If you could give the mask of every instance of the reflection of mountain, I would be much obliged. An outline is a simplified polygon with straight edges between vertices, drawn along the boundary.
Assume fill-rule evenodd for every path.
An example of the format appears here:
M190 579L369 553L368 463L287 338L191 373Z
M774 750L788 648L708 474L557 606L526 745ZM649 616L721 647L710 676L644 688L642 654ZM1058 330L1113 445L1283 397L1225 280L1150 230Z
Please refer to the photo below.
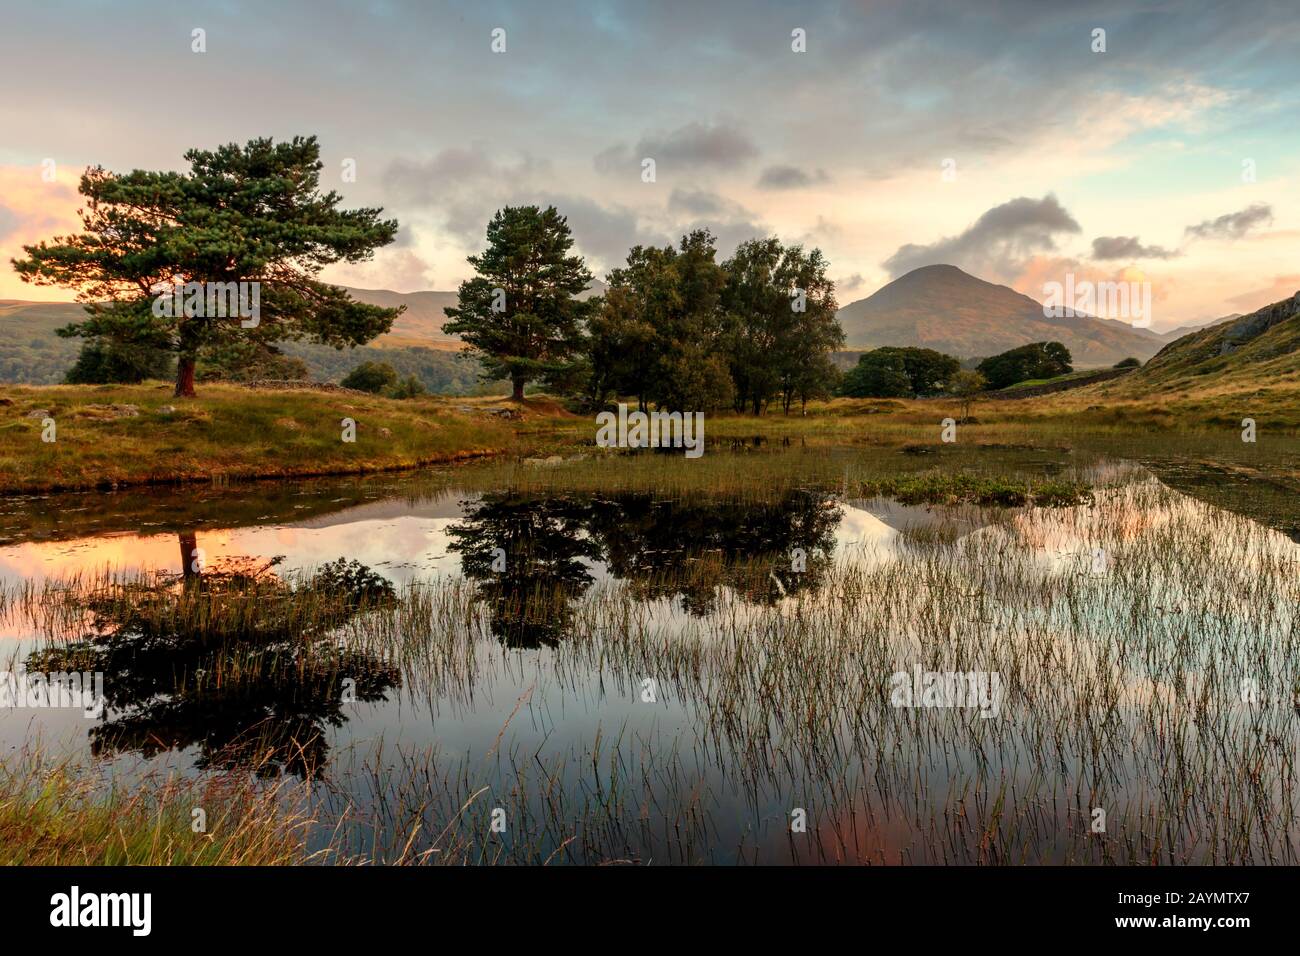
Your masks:
M464 575L478 583L480 595L491 609L493 631L506 645L524 647L553 645L562 638L571 618L570 602L582 594L595 579L588 564L602 562L611 575L626 580L642 598L679 598L686 612L703 616L712 609L719 587L726 584L752 602L771 604L788 594L817 590L834 545L833 530L840 517L835 502L812 492L792 492L780 501L760 504L709 501L691 502L657 499L645 494L610 498L533 499L505 494L486 495L468 509L463 520L450 528L451 550L461 552Z
M378 701L401 681L397 670L363 653L336 650L328 635L354 615L392 600L391 587L360 564L341 561L324 567L310 583L294 589L267 572L207 572L153 585L131 584L92 597L85 605L92 619L91 632L81 640L36 651L27 660L28 671L102 671L107 707L103 721L90 730L92 752L103 755L133 751L149 756L171 749L199 748L198 767L251 768L266 776L286 772L309 778L323 768L328 753L324 727L344 725L344 705L352 701Z
M964 535L992 523L991 512L987 509L971 507L920 505L904 505L891 499L878 498L874 499L849 499L845 504L868 513L895 532L913 532L923 529L951 529L956 535Z

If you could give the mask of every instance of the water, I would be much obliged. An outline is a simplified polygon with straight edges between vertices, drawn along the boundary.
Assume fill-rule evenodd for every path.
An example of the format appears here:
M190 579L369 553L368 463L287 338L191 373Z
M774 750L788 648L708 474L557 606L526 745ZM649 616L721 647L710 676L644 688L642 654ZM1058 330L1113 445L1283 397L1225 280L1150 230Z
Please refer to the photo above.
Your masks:
M902 505L798 490L758 503L616 494L525 496L506 491L458 491L420 477L263 484L235 488L9 499L0 510L0 582L11 586L103 572L182 572L197 558L207 570L241 564L289 580L346 557L430 603L393 623L404 649L363 640L366 621L339 628L347 655L326 665L301 650L322 636L280 635L249 647L249 678L213 687L211 648L186 640L101 639L47 656L36 621L8 616L7 660L104 670L111 707L98 719L61 709L0 710L0 744L11 754L33 740L127 782L147 773L257 772L306 782L318 818L313 847L342 838L348 850L392 859L418 821L416 847L449 854L460 841L473 859L676 862L1028 862L1150 856L1243 860L1291 859L1293 722L1285 683L1296 671L1294 603L1300 544L1251 521L1164 488L1149 475L1127 468L1109 472L1092 505L1006 511ZM916 667L1000 673L1009 693L1001 715L990 720L969 709L903 710L888 705L889 676ZM1262 802L1283 832L1256 833L1225 849L1218 831ZM1270 734L1284 740L1275 765L1258 775L1254 798L1239 787L1253 747ZM1258 678L1264 711L1243 708L1237 687ZM1108 839L1089 832L1097 804L1109 809ZM1206 797L1169 803L1190 779ZM503 811L504 832L490 830L493 809ZM802 813L809 832L790 828Z

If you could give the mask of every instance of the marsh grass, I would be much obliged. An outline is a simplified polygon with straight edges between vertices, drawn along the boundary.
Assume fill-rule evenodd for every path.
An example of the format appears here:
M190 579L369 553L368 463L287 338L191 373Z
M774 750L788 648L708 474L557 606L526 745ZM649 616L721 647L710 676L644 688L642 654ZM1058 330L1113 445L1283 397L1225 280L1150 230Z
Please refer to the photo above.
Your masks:
M307 817L291 807L296 798L278 787L253 787L237 776L201 780L146 777L127 791L104 782L98 772L66 760L52 760L38 750L28 749L0 760L0 865L51 866L291 865L325 859L322 853L313 858L306 848ZM202 832L195 832L193 810L204 811Z
M320 666L349 654L382 660L402 675L390 692L451 720L476 713L487 685L511 696L494 743L473 751L356 741L332 757L326 779L308 778L310 847L337 859L400 863L840 862L921 863L1299 863L1295 744L1300 729L1293 694L1300 671L1300 548L1276 532L1130 473L1079 504L993 511L903 532L889 551L866 545L820 569L818 586L783 597L768 584L770 565L702 556L649 580L601 582L580 596L540 586L513 599L542 622L565 610L562 639L540 651L502 647L476 584L459 578L418 582L340 622L320 607L296 612L309 633L314 619L326 632ZM890 676L919 665L926 671L997 672L1007 695L996 718L968 709L891 707ZM9 591L4 606L45 628L79 625L61 607L80 604L75 585ZM673 595L704 584L717 592L706 613L688 614ZM564 729L568 708L609 710L593 731ZM225 633L245 612L208 606L198 618ZM809 833L789 833L790 811L808 809ZM646 678L658 684L658 701L636 708ZM509 822L504 834L489 829L490 812L500 808ZM1090 832L1095 807L1106 812L1105 832Z

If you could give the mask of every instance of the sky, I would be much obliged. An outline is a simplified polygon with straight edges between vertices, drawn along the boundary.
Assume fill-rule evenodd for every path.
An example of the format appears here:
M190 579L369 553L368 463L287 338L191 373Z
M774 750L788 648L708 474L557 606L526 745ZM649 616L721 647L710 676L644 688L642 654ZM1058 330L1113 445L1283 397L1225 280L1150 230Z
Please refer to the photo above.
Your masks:
M0 299L69 300L70 291L21 283L8 262L28 243L77 230L77 181L85 167L184 169L183 151L265 136L317 135L322 145L322 186L340 191L345 206L378 205L401 223L398 241L359 266L329 267L325 279L363 288L453 289L472 272L464 258L481 249L487 220L503 204L553 204L568 217L579 250L599 277L622 262L631 244L669 244L694 227L712 228L724 257L745 239L770 235L824 251L843 306L915 267L944 261L1042 300L1047 282L1123 279L1150 283L1156 329L1254 309L1300 291L1300 5L1294 0L1231 2L800 2L773 0L614 2L334 2L287 0L208 3L44 0L6 11L0 57ZM642 177L646 158L654 160L654 181Z

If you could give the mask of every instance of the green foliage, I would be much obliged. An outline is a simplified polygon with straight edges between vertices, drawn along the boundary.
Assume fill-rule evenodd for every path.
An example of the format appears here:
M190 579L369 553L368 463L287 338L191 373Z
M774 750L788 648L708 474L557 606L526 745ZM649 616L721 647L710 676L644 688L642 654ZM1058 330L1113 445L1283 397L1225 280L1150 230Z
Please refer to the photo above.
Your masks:
M864 354L860 357L857 365L843 376L838 391L841 396L864 398L908 397L913 394L911 381L902 357L897 349L878 349Z
M412 375L403 379L386 391L387 396L396 399L405 399L418 397L426 394L426 390L418 378Z
M1136 368L1141 367L1142 363L1141 360L1135 357L1128 357L1116 363L1113 367L1117 369L1128 368Z
M949 381L962 367L957 358L930 349L910 347L883 347L863 354L859 359L859 364L844 376L837 394L852 397L903 397L936 395L944 391Z
M1039 342L1019 347L986 359L979 363L977 369L987 380L989 388L1000 389L1028 379L1048 379L1072 372L1072 360L1069 350L1059 342Z
M400 377L416 377L428 393L450 395L502 394L509 387L499 380L483 381L484 368L475 356L464 352L418 347L387 348L364 346L341 350L309 343L285 343L285 354L299 358L305 363L313 380L339 382L356 366L364 362L381 362L390 365Z
M743 242L723 267L728 277L721 299L728 326L728 356L736 394L734 406L738 411L748 408L758 415L776 398L787 413L795 399L805 404L808 399L825 394L836 379L829 353L843 344L844 336L835 317L837 309L833 283L826 274L827 262L818 248L806 253L801 246L784 246L776 238Z
M715 238L708 232L700 229L682 238L679 247L633 247L624 265L608 275L609 288L598 312L590 320L583 353L588 404L599 406L615 395L634 395L645 408L652 402L665 410L710 411L732 403L733 386L722 351L725 326L719 300L727 277L716 261Z
M87 199L83 233L23 247L27 257L13 262L24 281L75 288L87 306L87 318L68 327L67 334L125 342L162 341L178 355L177 394L192 395L195 366L202 349L242 340L263 344L306 337L338 347L363 343L388 330L399 311L357 303L342 289L315 279L328 263L363 261L396 236L397 221L379 219L380 209L339 210L340 194L319 191L319 145L314 137L297 137L277 145L267 138L185 153L189 171L111 173L98 166L83 174L78 191ZM158 315L153 306L157 293L188 282L206 283L258 282L260 315L256 327L246 327L239 315Z
M386 362L366 361L356 367L339 383L345 387L376 394L381 394L398 386L399 380L397 372Z
M422 396L428 392L418 376L409 373L404 379L388 362L365 361L355 368L341 381L342 386L397 399L406 399Z
M149 346L115 342L109 339L91 338L84 342L75 363L67 372L64 378L65 384L137 384L147 379L169 380L174 374L174 358L168 351Z
M198 377L205 381L250 382L260 380L306 380L310 375L307 364L299 358L285 355L278 346L251 340L231 340L218 341L203 347L199 354L203 371Z
M576 298L589 286L592 277L580 256L568 254L574 242L566 219L552 206L543 211L534 205L500 209L487 226L487 250L467 259L478 274L459 287L458 306L444 309L450 321L443 325L444 332L458 334L482 360L487 378L510 377L515 399L521 399L527 382L563 374L579 349L582 324L599 303Z

